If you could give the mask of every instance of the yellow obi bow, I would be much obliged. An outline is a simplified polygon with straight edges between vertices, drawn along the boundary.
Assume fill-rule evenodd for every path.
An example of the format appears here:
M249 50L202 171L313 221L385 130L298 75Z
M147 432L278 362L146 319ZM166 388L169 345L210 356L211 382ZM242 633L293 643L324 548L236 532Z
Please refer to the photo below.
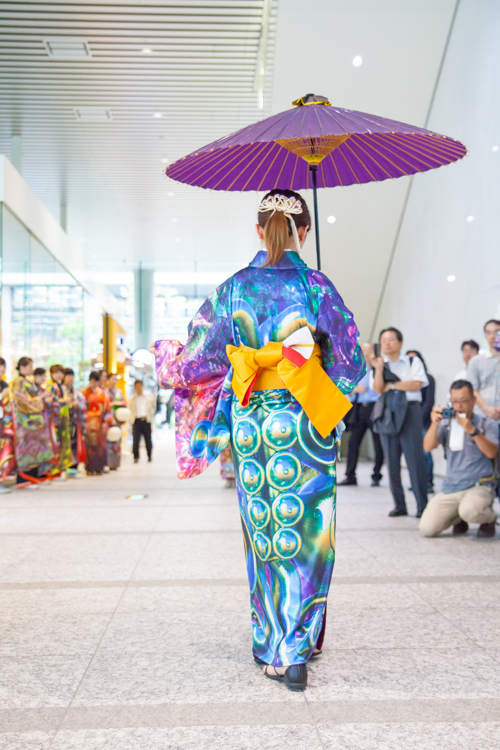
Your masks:
M314 345L312 354L308 360L291 347L284 346L282 342L270 342L258 350L242 345L238 346L228 345L226 351L233 368L232 388L240 403L244 406L248 404L250 395L257 381L257 386L261 385L260 389L279 388L286 388L301 405L308 418L324 439L325 439L353 406L326 374L322 366L321 350L318 344ZM263 378L267 370L271 371L275 378Z

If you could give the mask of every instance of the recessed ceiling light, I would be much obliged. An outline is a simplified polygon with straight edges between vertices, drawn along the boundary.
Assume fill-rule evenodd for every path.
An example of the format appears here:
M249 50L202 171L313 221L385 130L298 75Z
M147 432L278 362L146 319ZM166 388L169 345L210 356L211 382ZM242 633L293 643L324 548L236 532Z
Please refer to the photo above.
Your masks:
M331 215L327 217L327 222L331 224L334 224L336 221L336 217L332 215Z
M158 119L163 117L162 113L158 112L155 112L153 115L153 117Z
M168 159L166 158L162 158L162 163L168 164L166 163L168 163Z
M493 153L498 151L500 147L498 145L494 145L492 148Z
M76 119L81 122L98 123L109 122L113 120L112 114L110 109L105 107L89 106L80 106L73 109Z
M152 53L152 49L148 47L144 48L143 48L142 52L145 54L150 54Z
M88 59L92 57L88 41L82 38L76 37L53 37L45 38L43 42L49 57L56 59Z
M178 220L178 218L176 217L174 217L170 220L173 222L177 222Z
M474 221L474 216L470 215L466 217L466 221L469 223L470 223Z
M359 67L363 64L363 60L361 56L357 55L353 58L352 63L352 65L355 67Z
M167 194L168 197L174 197L174 192L170 191Z
M454 282L456 280L456 276L454 275L448 275L447 277L447 281L450 282Z
M176 243L180 243L181 241L181 239L180 238L176 238L175 241Z
M85 242L86 240L85 236L84 238L83 236L80 240L81 242Z

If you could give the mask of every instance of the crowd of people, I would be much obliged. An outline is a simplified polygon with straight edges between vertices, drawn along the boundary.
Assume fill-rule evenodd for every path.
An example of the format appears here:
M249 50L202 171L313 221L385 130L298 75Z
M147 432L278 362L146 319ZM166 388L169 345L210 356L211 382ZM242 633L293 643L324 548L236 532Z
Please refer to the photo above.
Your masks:
M492 506L498 490L498 454L500 423L500 320L493 319L486 322L483 333L490 349L483 353L475 340L464 341L461 348L464 366L451 381L447 406L435 405L435 381L428 371L422 353L413 349L403 354L403 334L392 326L381 331L378 345L364 344L362 348L369 370L350 395L353 406L346 419L349 438L346 474L340 485L357 485L356 471L361 442L367 429L372 432L375 457L371 485L376 487L380 485L382 464L386 463L394 507L389 513L390 517L407 516L408 512L401 477L401 456L405 458L416 503L421 532L426 536L435 536L451 526L454 534L467 533L470 523L479 524L477 537L495 536L497 515ZM440 493L434 494L434 484L432 452L441 445L445 449L446 473Z
M156 400L153 394L145 391L142 381L135 380L133 393L128 400L122 389L118 387L118 376L103 369L90 372L88 386L81 391L76 387L74 371L59 364L52 365L48 371L42 367L35 367L32 358L25 356L19 359L16 367L17 375L9 385L5 379L6 361L0 357L0 486L7 486L15 481L17 485L35 487L41 482L78 476L78 467L84 464L87 475L99 475L120 468L126 423L132 424L134 462L138 462L141 436L145 439L148 460L152 461L152 445L151 428L156 408Z

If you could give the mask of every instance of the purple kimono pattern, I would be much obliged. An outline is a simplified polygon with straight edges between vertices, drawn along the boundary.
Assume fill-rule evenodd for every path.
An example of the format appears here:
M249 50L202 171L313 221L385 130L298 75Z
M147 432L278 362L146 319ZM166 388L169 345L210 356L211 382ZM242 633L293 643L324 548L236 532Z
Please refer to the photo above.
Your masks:
M288 250L275 266L262 268L267 254L262 250L247 268L234 275L213 293L190 324L187 343L165 342L156 343L156 365L160 386L175 388L176 436L178 475L183 479L200 473L230 444L232 449L250 588L254 655L263 662L279 666L306 662L323 641L326 618L326 603L335 557L336 459L335 432L323 439L287 389L254 392L247 407L241 406L231 390L232 371L225 351L226 344L242 344L258 349L270 341L282 341L306 325L321 348L324 370L343 393L349 393L365 373L365 363L358 342L358 329L336 290L325 274L308 268L296 253Z

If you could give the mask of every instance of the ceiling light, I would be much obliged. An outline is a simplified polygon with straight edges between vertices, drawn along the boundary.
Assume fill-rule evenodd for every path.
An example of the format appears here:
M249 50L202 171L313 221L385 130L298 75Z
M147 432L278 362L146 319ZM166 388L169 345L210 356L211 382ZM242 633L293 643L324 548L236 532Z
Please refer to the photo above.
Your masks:
M168 163L168 159L167 158L163 158L162 160L162 164L163 163L167 164Z
M86 240L85 236L84 238L83 236L80 240L81 242L85 242Z
M331 224L334 224L336 221L336 217L332 215L331 215L327 217L327 222Z
M98 123L109 122L113 120L112 114L110 109L105 107L89 106L80 106L73 109L76 119L81 122Z
M153 117L158 119L163 117L162 113L158 112L155 112L153 115Z
M472 223L474 221L474 217L471 215L470 215L466 217L466 221L469 223Z
M170 220L173 222L177 222L178 220L178 218L176 217L174 217Z
M56 59L88 59L92 57L88 41L82 38L76 37L53 37L45 38L43 42L49 57Z
M363 60L361 56L357 55L353 58L352 63L352 65L355 67L359 67L363 64Z
M456 280L456 276L454 275L448 275L447 277L447 281L450 282L454 282Z
M498 145L494 145L492 148L493 153L498 151L500 147Z
M176 243L180 243L181 241L181 239L180 238L176 238L175 241Z
M148 47L144 48L143 48L142 52L145 54L150 54L152 53L152 49Z
M170 191L167 194L168 197L174 197L174 192Z

